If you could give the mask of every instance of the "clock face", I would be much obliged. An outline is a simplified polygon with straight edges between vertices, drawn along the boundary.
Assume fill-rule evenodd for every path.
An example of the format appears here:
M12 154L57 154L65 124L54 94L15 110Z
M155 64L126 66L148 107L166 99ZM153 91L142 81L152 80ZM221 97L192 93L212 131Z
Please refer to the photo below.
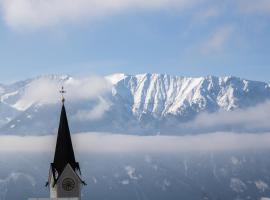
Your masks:
M75 181L73 179L69 178L65 178L62 183L62 188L66 191L70 191L74 189L75 185Z

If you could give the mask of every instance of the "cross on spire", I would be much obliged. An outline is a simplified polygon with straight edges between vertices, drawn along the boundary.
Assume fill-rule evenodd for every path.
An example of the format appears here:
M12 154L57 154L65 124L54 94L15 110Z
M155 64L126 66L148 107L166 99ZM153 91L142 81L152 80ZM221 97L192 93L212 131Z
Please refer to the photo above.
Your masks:
M59 91L62 96L62 102L64 105L65 100L64 95L66 92L64 89L63 85L60 91Z

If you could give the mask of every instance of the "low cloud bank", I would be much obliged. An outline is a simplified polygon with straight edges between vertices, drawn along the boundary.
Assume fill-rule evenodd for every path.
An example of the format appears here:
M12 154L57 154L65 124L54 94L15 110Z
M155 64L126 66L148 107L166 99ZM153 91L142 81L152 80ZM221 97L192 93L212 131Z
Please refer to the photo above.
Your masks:
M233 111L222 111L211 113L207 113L205 112L200 114L193 120L189 122L179 125L179 129L183 132L205 133L222 131L227 132L261 133L265 132L269 132L270 128L270 122L269 124L270 116L270 103L268 100L267 102L260 104L256 106L243 109L237 109Z
M130 153L134 152L141 153L166 153L189 152L218 151L251 150L266 150L270 149L270 133L260 134L246 134L224 133L205 134L193 136L139 136L119 135L95 133L84 133L73 135L73 144L76 152L99 153ZM56 140L56 136L38 136L40 137L27 136L23 137L19 136L0 136L0 152L49 152L54 150Z

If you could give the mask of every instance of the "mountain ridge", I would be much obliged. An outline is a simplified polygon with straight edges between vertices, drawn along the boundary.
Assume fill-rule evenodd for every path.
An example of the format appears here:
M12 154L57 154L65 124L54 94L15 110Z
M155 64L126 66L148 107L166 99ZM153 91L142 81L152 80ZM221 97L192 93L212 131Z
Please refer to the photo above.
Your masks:
M1 85L0 96L1 101L0 106L0 133L5 134L15 134L39 132L43 134L50 134L54 132L57 126L58 117L55 113L59 102L59 95L57 92L62 84L68 89L67 99L70 105L70 116L72 124L78 124L74 126L74 132L91 131L101 131L124 132L135 134L144 134L149 133L153 134L164 132L177 132L176 130L169 130L167 126L174 126L178 129L179 124L192 120L199 114L203 112L213 113L222 110L228 112L235 110L248 108L264 102L270 100L270 87L268 83L257 81L253 81L232 76L219 77L215 76L196 77L174 76L166 74L145 74L129 75L121 73L100 77L76 78L69 75L44 75L7 85ZM53 117L49 112L54 113ZM42 125L42 121L46 126Z

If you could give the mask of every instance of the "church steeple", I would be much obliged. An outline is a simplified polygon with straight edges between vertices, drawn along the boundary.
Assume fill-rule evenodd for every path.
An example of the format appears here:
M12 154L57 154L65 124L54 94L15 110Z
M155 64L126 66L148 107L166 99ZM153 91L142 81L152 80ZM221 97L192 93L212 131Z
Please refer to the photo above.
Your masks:
M76 197L80 199L81 184L86 184L81 180L80 175L81 175L80 171L80 167L78 162L76 162L75 156L72 143L71 137L65 106L65 100L63 95L65 92L63 86L60 92L62 95L62 106L59 125L57 138L55 151L53 163L51 165L48 184L50 185L51 198L57 198Z
M76 171L80 171L79 163L77 162L76 162L72 143L71 138L66 112L65 106L63 101L63 103L61 113L57 139L54 157L54 160L52 164L52 169L57 171L59 177L67 164L70 164L73 170Z

